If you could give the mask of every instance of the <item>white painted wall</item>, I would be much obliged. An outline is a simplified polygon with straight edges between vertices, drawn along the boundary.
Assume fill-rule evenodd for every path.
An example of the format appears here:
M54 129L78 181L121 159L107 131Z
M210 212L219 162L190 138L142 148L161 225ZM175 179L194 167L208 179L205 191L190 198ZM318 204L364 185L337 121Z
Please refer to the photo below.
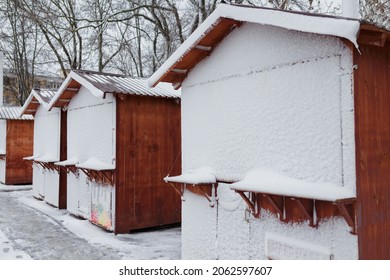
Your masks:
M54 108L50 111L47 111L43 106L39 106L34 117L34 155L44 156L45 154L49 154L54 157L59 161L60 157L60 122L61 112L59 108ZM59 191L59 174L55 171L44 169L36 164L33 165L33 192L36 197L42 198L51 205L58 207Z
M257 167L271 168L293 178L319 183L331 183L355 191L354 130L352 87L352 55L350 49L340 40L334 37L297 32L274 27L252 24L244 24L229 35L214 51L212 55L202 61L190 73L182 86L182 127L183 171L210 165L214 169L219 180L241 180L246 172ZM258 239L261 247L250 253L249 258L266 258L264 247L265 237L265 224L274 223L275 232L282 234L288 232L290 237L304 239L311 234L311 241L325 247L331 246L336 258L357 258L357 237L347 233L349 229L345 222L332 221L320 225L315 232L307 226L302 226L300 230L289 230L294 225L285 225L271 217L250 221L247 229L239 219L244 219L244 206L240 206L229 214L220 209L221 218L219 222L227 232L220 232L217 243L221 243L218 258L248 258L246 251L237 249L251 247L254 239ZM187 199L183 204L183 256L202 257L201 252L209 250L206 245L199 243L191 247L184 244L185 240L192 240L200 230L204 236L213 230L208 221L202 223L191 218L191 212L184 209L194 209L200 202L194 196L186 194ZM224 190L220 204L236 199L228 194L230 190ZM230 250L225 250L225 245L230 243ZM342 246L336 249L335 244Z
M78 193L79 189L79 181L77 176L70 172L67 176L67 210L72 214L78 216L80 216L78 205L79 203L79 197Z
M105 99L94 96L89 90L82 86L77 94L70 102L68 108L68 143L67 150L68 158L77 157L81 163L93 156L100 160L109 164L115 163L115 139L116 117L116 106L115 99L112 94L107 94ZM68 194L68 210L74 214L91 220L92 202L92 197L95 205L100 202L107 207L114 204L112 202L115 201L115 193L111 191L111 204L107 202L107 192L102 190L96 183L88 181L86 175L80 171L77 180L73 174L68 174L68 192L71 190ZM106 207L105 211L110 211ZM77 210L74 208L77 204Z
M6 120L0 120L0 154L5 154L6 152ZM5 175L6 170L5 168L6 164L5 160L0 160L0 181L1 183L5 183Z
M218 259L218 253L217 251L218 245L216 241L217 233L217 207L211 208L208 201L203 197L192 193L187 190L184 194L184 200L182 203L182 259Z
M44 199L45 191L45 175L44 171L42 167L35 163L34 163L32 167L33 167L33 196L38 199Z

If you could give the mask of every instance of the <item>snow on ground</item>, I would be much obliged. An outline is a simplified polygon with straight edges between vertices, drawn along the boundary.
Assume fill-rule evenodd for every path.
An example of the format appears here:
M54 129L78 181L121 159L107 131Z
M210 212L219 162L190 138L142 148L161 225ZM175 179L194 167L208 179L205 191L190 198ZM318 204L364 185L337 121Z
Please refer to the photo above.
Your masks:
M114 260L139 259L181 259L181 228L163 229L129 234L115 235L96 226L85 220L79 219L71 215L65 210L60 210L34 198L31 190L26 191L4 192L0 190L0 259L28 259L29 255L33 259L71 259L75 260L84 259L110 259Z
M10 241L4 234L1 230L0 232L0 260L4 260L19 259L19 260L26 259L32 259L29 255L24 252L19 250L14 250L13 245Z
M1 183L0 184L0 192L6 192L17 191L26 190L30 190L32 189L32 185L5 185Z

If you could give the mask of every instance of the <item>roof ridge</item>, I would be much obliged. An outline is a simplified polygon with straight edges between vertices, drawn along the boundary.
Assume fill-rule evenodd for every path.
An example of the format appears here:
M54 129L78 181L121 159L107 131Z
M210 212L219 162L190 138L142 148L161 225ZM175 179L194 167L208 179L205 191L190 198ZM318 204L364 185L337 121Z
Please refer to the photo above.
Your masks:
M119 77L125 78L128 77L130 77L122 74L109 73L96 71L90 70L77 69L73 70L70 70L76 73L93 74L108 76Z

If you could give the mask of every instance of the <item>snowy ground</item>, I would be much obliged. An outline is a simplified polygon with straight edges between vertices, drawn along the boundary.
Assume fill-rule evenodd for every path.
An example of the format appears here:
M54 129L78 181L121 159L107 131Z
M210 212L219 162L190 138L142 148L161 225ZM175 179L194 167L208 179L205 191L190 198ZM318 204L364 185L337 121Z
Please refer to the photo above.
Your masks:
M177 228L121 235L115 235L89 223L88 221L79 219L71 215L65 210L60 210L34 198L30 189L10 192L8 186L0 185L0 259L31 259L50 260L69 259L76 260L87 259L91 260L98 259L118 260L135 259L181 259L181 229Z

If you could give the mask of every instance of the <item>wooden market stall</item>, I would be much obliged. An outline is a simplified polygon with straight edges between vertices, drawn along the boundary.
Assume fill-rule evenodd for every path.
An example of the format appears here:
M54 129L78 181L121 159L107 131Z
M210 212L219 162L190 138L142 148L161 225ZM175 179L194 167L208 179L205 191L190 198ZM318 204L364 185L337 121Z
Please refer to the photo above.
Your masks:
M33 128L34 124L33 117L29 116L20 116L21 107L0 107L0 182L7 185L30 184L32 183L32 169L30 164L26 163L22 158L29 155L32 153L33 145Z
M162 82L169 82L176 88L182 87L182 174L164 178L182 192L183 197L182 242L182 258L357 259L390 259L390 203L389 179L390 173L390 161L387 155L390 149L390 120L388 104L390 85L390 32L365 22L349 18L299 13L250 6L221 4L205 21L149 79L149 84L155 86ZM214 244L218 245L215 253L207 249Z
M50 103L49 108L59 107L67 111L67 158L55 164L67 172L67 209L73 214L88 219L92 222L116 233L125 233L134 230L180 223L180 198L176 196L173 190L166 187L162 179L173 168L180 169L180 92L160 87L153 89L149 88L145 79L135 78L118 75L85 71L72 71L66 79Z

